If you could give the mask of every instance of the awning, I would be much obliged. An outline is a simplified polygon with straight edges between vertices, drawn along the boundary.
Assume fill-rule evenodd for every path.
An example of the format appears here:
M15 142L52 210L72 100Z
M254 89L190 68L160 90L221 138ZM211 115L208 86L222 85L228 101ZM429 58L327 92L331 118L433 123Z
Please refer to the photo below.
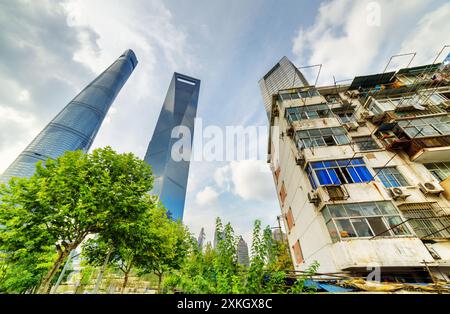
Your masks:
M349 90L354 90L360 88L369 88L382 84L387 84L391 83L391 81L395 73L395 71L391 72L364 76L358 76L354 78L349 88Z

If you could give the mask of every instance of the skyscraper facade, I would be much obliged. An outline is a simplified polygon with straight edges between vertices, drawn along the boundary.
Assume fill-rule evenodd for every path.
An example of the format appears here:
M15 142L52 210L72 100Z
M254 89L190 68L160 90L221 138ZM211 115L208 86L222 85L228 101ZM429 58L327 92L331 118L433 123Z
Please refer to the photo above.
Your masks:
M306 86L308 83L305 77L298 69L288 58L284 56L272 69L268 71L266 75L261 79L260 78L259 84L264 103L266 113L270 120L270 111L272 103L272 99L273 95L278 93L279 90L290 88Z
M249 255L248 246L242 236L240 236L237 247L237 262L242 265L249 266Z
M206 237L205 230L204 232L204 227L202 227L198 237L198 246L199 250L202 250L204 245L204 241Z
M150 142L144 160L152 166L154 177L154 187L152 193L159 196L160 200L167 209L170 216L173 220L182 220L184 210L185 198L190 162L189 158L184 158L180 160L172 158L172 146L181 138L172 137L172 131L177 127L183 127L189 129L190 143L192 144L194 129L194 120L196 116L200 85L200 80L184 75L178 73L174 73L160 114L152 137Z
M6 182L12 177L28 177L34 174L35 168L35 164L39 161L44 161L49 158L57 158L67 151L81 150L85 152L89 149L96 135L107 112L115 98L137 65L137 58L132 50L126 50L118 59L101 74L78 94L73 100L69 102L55 118L47 125L6 170L1 177L1 182Z

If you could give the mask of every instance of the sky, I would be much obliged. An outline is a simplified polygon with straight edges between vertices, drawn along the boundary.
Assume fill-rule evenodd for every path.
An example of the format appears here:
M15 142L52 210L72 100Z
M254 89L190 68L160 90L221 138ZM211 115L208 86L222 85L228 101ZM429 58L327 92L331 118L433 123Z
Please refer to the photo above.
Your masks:
M318 84L332 84L333 80L342 81L361 75L382 72L392 55L403 53L417 52L411 66L432 62L443 46L450 43L450 2L443 0L398 0L394 1L336 0L327 1L273 0L184 0L125 0L0 0L0 173L4 170L51 119L84 87L128 48L135 50L139 64L112 105L91 149L108 145L119 152L132 152L143 159L174 71L201 79L197 117L202 119L203 128L210 126L268 126L257 81L283 56L288 56L298 67L322 63ZM184 221L196 237L203 226L208 241L212 241L216 216L232 224L237 235L242 235L249 244L254 220L259 218L265 226L277 227L276 218L280 211L273 180L264 155L255 160L195 161L191 163L184 217ZM408 65L409 57L395 57L390 64L389 71ZM305 72L309 81L314 82L317 76L317 67ZM263 136L257 139L259 145L266 145L267 138Z

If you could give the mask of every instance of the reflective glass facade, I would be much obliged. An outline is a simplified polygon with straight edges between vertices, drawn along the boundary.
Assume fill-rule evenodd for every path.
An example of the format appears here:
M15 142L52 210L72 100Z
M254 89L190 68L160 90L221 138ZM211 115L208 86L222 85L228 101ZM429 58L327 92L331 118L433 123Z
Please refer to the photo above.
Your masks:
M1 178L1 182L6 182L12 177L28 177L34 174L35 168L35 163L41 160L44 161L49 158L56 158L62 155L66 151L82 150L86 152L90 147L110 106L121 89L133 71L137 64L137 58L132 50L127 50L109 67L75 97L38 135L6 170Z
M145 161L151 165L155 179L152 194L158 195L161 201L167 209L173 220L182 220L183 216L190 161L186 160L176 161L172 159L171 152L173 144L179 140L179 138L172 138L171 134L174 127L181 126L189 128L190 132L190 137L191 144L193 139L194 125L194 120L196 115L200 84L200 80L177 73L174 73L159 117L145 156Z
M283 57L259 82L260 89L262 94L265 108L268 117L270 120L270 112L272 100L272 95L277 94L279 90L297 87L300 87L309 85L306 79L300 71L296 67L287 57Z

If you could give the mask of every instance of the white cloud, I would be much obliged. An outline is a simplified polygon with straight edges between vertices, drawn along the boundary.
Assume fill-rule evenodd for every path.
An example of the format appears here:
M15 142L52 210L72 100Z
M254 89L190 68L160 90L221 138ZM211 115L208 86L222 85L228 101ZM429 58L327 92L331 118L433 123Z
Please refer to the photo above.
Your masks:
M273 182L270 172L264 170L264 168L269 166L264 161L258 160L244 160L240 161L232 161L230 165L232 177L232 181L234 186L233 192L239 196L246 200L254 200L265 201L274 199L275 193Z
M101 72L125 50L131 48L137 54L138 65L122 89L110 110L106 120L99 132L92 148L109 145L119 152L131 151L139 156L143 157L160 111L173 72L183 72L190 68L193 60L189 51L186 34L176 23L171 12L167 9L164 2L160 0L146 1L142 0L120 1L101 0L87 1L65 0L63 4L67 14L67 22L70 26L79 28L78 39L82 44L78 50L74 51L73 59L84 64L97 74ZM98 14L106 10L108 14ZM88 32L83 30L93 30Z
M229 190L230 186L231 172L230 166L229 165L225 165L225 166L217 168L214 173L213 178L215 182L218 186L219 187L226 190Z
M382 72L391 56L398 53L418 52L417 60L427 63L432 55L436 55L448 39L449 5L443 5L433 13L420 18L434 8L438 1L427 0L421 1L394 1L384 0L376 1L334 0L321 5L313 25L306 28L300 28L297 35L294 39L292 51L296 57L295 62L298 66L313 64L324 64L319 79L319 84L329 84L333 82L333 74L338 79L351 79L357 75L362 75L377 71ZM368 23L368 19L373 13L373 4L380 6L380 25ZM408 62L408 57L396 59L394 63L404 67ZM317 72L311 72L305 71L312 85Z
M434 61L437 54L442 48L444 44L450 44L450 36L448 36L448 30L450 30L450 2L439 7L421 18L415 27L408 36L402 43L400 51L416 51L420 52L415 59L415 64L420 64ZM439 57L438 61L441 61L450 51L448 47Z
M271 175L266 162L259 160L241 160L237 161L233 161L222 167L217 168L213 176L215 182L222 191L230 191L234 194L245 200L251 200L262 201L273 200L275 196L275 192Z
M211 205L215 202L216 202L219 196L219 193L215 191L212 187L208 186L196 194L196 203L202 206L205 205Z

